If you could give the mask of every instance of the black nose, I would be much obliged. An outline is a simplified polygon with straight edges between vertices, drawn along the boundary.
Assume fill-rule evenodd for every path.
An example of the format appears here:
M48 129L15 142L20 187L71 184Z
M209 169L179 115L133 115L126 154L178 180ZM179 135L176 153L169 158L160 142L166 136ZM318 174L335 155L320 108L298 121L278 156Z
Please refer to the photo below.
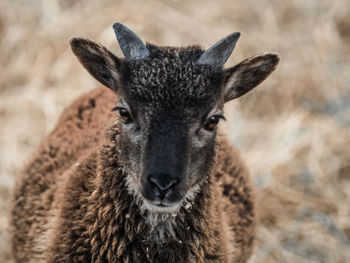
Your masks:
M149 180L152 185L156 195L162 199L163 199L169 190L173 188L179 183L179 179L166 174L160 174L156 175L153 174L149 175Z

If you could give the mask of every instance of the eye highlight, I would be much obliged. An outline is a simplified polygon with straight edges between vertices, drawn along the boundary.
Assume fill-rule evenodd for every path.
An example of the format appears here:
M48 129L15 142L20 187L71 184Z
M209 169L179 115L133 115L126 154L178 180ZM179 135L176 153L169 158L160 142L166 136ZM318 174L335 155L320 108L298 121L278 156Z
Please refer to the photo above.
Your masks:
M204 124L204 128L209 131L214 131L218 124L220 120L221 119L222 119L226 120L224 116L219 114L215 114L217 115L213 115L206 120Z
M122 107L116 106L118 107L113 108L112 111L119 111L120 118L121 118L123 123L126 124L132 123L133 121L132 117L128 110Z

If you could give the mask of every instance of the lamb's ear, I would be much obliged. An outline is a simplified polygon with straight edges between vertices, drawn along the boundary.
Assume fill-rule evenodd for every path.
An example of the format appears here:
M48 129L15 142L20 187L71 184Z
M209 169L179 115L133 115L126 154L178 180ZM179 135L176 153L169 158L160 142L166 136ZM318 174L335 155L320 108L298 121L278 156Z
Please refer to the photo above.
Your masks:
M84 38L76 37L71 37L70 42L71 48L73 52L88 72L101 83L109 88L116 90L119 86L120 74L120 69L121 63L119 59L113 54L100 44L88 39Z
M224 70L224 101L226 102L241 96L251 90L259 84L269 76L275 69L279 61L279 56L274 53L266 53L266 54L254 57L248 59L243 61L235 66L231 68Z

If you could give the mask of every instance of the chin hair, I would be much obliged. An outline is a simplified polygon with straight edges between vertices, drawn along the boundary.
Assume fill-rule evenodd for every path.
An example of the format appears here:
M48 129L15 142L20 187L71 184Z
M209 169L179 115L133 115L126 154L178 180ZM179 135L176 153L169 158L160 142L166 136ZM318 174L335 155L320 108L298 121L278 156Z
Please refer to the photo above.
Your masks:
M164 243L170 241L178 241L174 230L178 221L182 222L185 215L185 211L188 211L192 208L195 196L200 190L200 186L197 184L189 190L187 192L182 200L175 204L171 206L167 207L162 207L156 206L152 204L148 201L144 199L140 208L141 212L149 226L149 238L153 241L159 243Z
M171 206L165 207L160 207L152 204L148 201L143 198L132 176L128 175L126 177L126 185L129 193L135 197L136 201L140 208L140 212L148 226L149 232L145 240L151 241L159 243L163 243L167 242L171 240L177 240L176 235L174 229L176 226L176 222L182 221L186 211L190 211L193 205L196 194L201 190L200 184L196 184L187 191L183 199L175 204Z
M141 210L147 210L152 213L167 214L176 215L179 211L182 205L182 200L171 205L167 206L158 206L153 204L145 199L143 199L143 203L141 207Z

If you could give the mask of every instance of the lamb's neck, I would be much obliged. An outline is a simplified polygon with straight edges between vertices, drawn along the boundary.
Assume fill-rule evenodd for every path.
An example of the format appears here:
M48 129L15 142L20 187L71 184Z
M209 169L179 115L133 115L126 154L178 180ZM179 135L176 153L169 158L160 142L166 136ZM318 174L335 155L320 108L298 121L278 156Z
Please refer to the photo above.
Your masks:
M196 259L200 255L212 253L207 244L208 240L217 239L214 233L218 229L217 211L215 203L212 183L210 178L202 184L199 191L192 202L184 203L177 214L154 214L143 208L141 199L129 193L126 184L127 175L124 170L118 163L118 152L113 150L113 146L104 146L100 153L97 182L99 186L96 192L95 200L97 217L93 225L100 229L93 230L93 239L100 240L101 245L93 251L93 258L97 259L107 253L113 253L119 258L125 255L132 257L139 255L138 259L134 258L135 262L144 257L148 259L160 257L164 259L168 257L183 260ZM178 255L169 255L169 253L178 253ZM214 245L213 251L219 249ZM105 247L105 253L100 252Z

